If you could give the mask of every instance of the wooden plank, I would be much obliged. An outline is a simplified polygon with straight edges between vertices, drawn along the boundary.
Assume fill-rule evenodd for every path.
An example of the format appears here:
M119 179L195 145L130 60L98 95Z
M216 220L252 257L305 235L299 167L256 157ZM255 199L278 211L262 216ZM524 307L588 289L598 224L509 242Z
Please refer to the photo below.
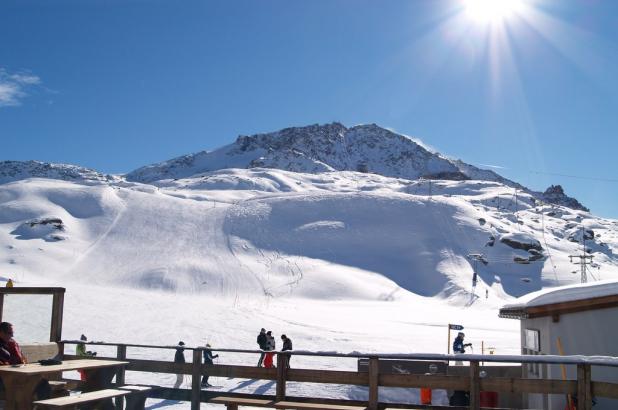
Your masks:
M592 398L590 378L591 372L589 365L579 364L577 367L577 405L578 409L585 410L591 410L592 406Z
M61 334L62 334L63 311L64 299L64 291L60 292L53 292L52 311L51 323L50 332L50 342L58 342L62 340Z
M287 401L279 401L275 403L275 408L282 409L312 410L364 410L368 407L359 406L337 405L332 404L316 403L297 402Z
M369 381L368 385L369 389L368 396L368 410L377 410L379 398L379 359L375 357L369 359L368 373Z
M592 394L591 370L591 365L584 365L585 376L586 396L586 400L584 410L592 410L593 403L592 402L593 397Z
M120 367L116 373L116 385L125 385L125 367ZM117 345L117 352L116 357L118 360L122 360L126 359L126 345ZM118 397L115 402L118 409L122 410L124 405L123 397Z
M486 391L512 392L517 393L535 393L558 394L575 394L577 391L577 382L572 380L538 379L499 378L486 378L480 380L480 384L481 390Z
M191 404L191 410L199 410L200 406L200 401L201 389L200 380L202 372L202 367L201 363L202 359L202 349L197 349L193 351L192 368L192 381Z
M431 375L411 374L381 374L379 378L379 385L387 387L401 387L418 388L425 387L435 389L458 390L467 390L469 387L469 382L466 378L458 376Z
M129 390L135 392L148 392L154 389L150 386L134 385L125 385L123 386L119 386L118 389L127 390Z
M480 392L479 369L479 362L475 361L470 361L470 372L469 381L470 385L469 389L470 395L470 410L480 410Z
M286 393L286 383L287 363L286 356L281 354L277 354L277 368L276 391L276 396L277 400L284 400Z
M595 397L604 397L609 398L618 399L618 384L614 383L604 382L592 382L591 394Z
M209 402L220 404L235 404L243 406L266 407L274 407L275 401L266 399L259 399L239 398L233 397L219 396L209 400Z
M65 294L66 289L61 287L23 287L15 287L11 288L1 287L0 290L0 294L42 294L51 295L59 293Z
M362 385L367 386L369 382L369 377L368 373L360 373L348 371L332 371L309 369L289 369L287 379L288 381L303 382L310 382L332 384L339 384Z
M0 366L0 373L17 373L23 375L47 374L80 369L94 369L108 367L123 366L128 362L109 360L79 359L81 360L64 360L61 364L44 366L38 363L34 363L24 364L17 367L10 366Z
M117 389L106 389L92 392L83 393L76 395L62 397L51 399L36 401L33 404L44 407L53 408L62 408L105 399L109 399L129 394L131 392Z

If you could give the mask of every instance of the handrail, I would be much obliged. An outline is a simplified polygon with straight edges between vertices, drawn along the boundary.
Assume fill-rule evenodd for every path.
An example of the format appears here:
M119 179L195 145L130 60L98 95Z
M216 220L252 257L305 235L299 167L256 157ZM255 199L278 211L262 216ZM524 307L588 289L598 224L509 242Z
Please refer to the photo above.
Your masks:
M290 381L368 386L367 410L379 410L379 386L390 387L424 387L438 389L470 391L470 409L480 410L480 390L507 392L516 394L529 393L552 394L577 394L581 404L581 410L591 410L593 394L599 397L618 398L618 383L596 382L591 379L591 365L618 367L618 358L597 356L536 356L526 355L518 356L476 355L449 355L420 353L416 354L315 352L305 351L272 351L277 357L277 367L268 369L251 366L225 365L209 365L202 363L202 354L204 347L183 347L193 351L192 363L175 363L168 361L126 358L126 347L174 349L178 346L161 346L99 342L85 342L94 345L117 346L117 356L128 362L126 370L131 371L192 374L192 388L184 393L176 389L162 388L169 392L181 394L184 400L191 400L191 410L199 410L200 402L211 397L200 390L199 376L207 372L211 376L274 380L276 384L276 400L283 400L286 396L286 382ZM577 366L577 380L534 379L511 377L480 377L480 362L568 364ZM441 375L399 374L380 373L379 359L438 360L458 360L470 362L467 376ZM354 358L367 358L369 362L367 372L286 368L287 361L290 355ZM260 354L262 350L230 349L211 349L220 352ZM78 356L64 354L64 344L84 343L81 341L64 341L59 343L62 358L73 359ZM117 380L124 380L124 373L118 373Z
M561 355L495 355L461 354L416 353L404 354L395 353L357 352L345 353L324 351L293 350L284 352L286 354L306 356L349 358L367 358L411 360L453 361L505 363L533 363L577 365L584 364L599 366L618 367L618 357L605 356ZM141 348L176 349L178 345L151 345L87 341L86 344L90 345L113 346L121 346ZM216 348L208 348L214 352L240 353L251 354L261 354L264 350ZM84 341L70 340L65 340L60 343L71 344L85 343ZM182 349L189 350L206 349L202 346L190 347L185 345ZM270 351L274 353L283 353L280 351Z

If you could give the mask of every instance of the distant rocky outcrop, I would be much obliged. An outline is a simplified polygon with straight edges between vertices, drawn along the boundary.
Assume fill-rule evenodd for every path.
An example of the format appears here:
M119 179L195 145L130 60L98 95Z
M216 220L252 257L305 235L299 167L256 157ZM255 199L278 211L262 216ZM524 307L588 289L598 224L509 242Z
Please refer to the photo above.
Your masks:
M73 165L42 162L32 160L30 161L0 161L0 184L30 178L39 178L54 179L78 182L103 182L117 180L118 178L111 175L100 173L94 170Z
M11 234L15 235L17 239L21 240L42 239L48 242L62 241L68 238L60 233L65 233L65 226L62 220L57 217L46 217L44 218L34 219L23 223L11 232Z
M552 185L541 195L541 199L549 203L564 206L573 209L589 212L589 209L581 204L577 199L567 196L564 192L564 190L561 185Z

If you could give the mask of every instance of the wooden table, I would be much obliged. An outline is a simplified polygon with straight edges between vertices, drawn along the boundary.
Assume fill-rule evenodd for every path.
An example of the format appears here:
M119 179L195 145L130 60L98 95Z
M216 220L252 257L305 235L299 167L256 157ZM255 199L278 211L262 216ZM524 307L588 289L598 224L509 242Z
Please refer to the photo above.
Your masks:
M47 375L66 371L79 370L85 370L86 376L83 391L90 391L102 390L109 387L118 367L125 366L129 362L111 360L79 359L77 360L66 360L58 365L43 366L38 363L27 364L18 366L0 366L0 376L4 385L6 397L5 410L32 410L33 397L37 386Z

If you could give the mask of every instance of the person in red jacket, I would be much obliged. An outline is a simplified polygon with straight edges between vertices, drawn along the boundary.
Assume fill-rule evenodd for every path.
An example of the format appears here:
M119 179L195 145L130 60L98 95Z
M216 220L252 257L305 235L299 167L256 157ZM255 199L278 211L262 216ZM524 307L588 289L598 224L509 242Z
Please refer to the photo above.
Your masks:
M13 325L8 322L0 322L0 365L16 365L28 363L26 359L22 353L19 344L13 339L14 333ZM49 398L51 394L51 389L47 380L42 380L37 386L35 390L37 399L41 400ZM0 382L1 390L4 390L4 386Z
M0 325L0 364L5 365L10 365L25 364L26 360L22 353L18 343L13 338L14 334L13 325L8 322L2 322Z

